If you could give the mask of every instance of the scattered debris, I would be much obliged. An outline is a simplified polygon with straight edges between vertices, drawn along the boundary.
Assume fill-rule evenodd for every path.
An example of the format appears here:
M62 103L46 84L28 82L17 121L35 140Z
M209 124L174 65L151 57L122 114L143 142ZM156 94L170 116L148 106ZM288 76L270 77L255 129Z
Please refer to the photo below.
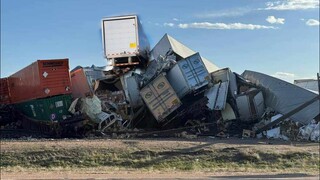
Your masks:
M309 140L319 142L320 117L319 112L319 95L297 86L258 72L246 71L240 75L227 68L220 69L197 52L192 50L170 36L165 34L151 51L146 37L136 14L106 18L102 20L104 54L109 65L101 67L94 66L88 67L78 66L68 73L68 59L56 60L40 60L9 77L1 79L0 100L0 119L1 129L26 129L39 130L54 133L57 137L74 135L87 136L101 135L116 138L122 138L171 135L189 139L193 139L202 136L226 138L233 136L245 138L268 138L288 140ZM31 78L26 72L33 66L39 70L38 77L41 87L34 86L31 89L38 93L32 95L30 88L26 86L27 82ZM124 26L133 31L124 31Z

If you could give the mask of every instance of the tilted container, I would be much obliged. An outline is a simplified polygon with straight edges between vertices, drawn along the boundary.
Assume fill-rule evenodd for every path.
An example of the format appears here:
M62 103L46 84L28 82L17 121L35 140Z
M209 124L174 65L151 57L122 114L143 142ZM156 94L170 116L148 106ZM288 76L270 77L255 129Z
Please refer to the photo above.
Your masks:
M60 96L56 96L39 99L32 100L21 103L15 104L15 108L22 112L26 116L36 120L43 121L60 121L67 117L67 115L69 115L68 109L72 102L72 98L71 95L58 95Z
M164 75L160 74L159 76L148 84L142 89L141 88L140 94L151 112L156 119L157 121L161 122L181 105L181 102L179 98L173 89Z
M195 53L195 54L188 57L182 60L178 61L176 65L168 72L167 77L168 80L180 99L181 98L183 97L187 94L193 91L195 91L204 86L208 84L209 73L205 66L199 53Z
M73 98L86 97L86 94L90 93L94 91L93 82L97 79L101 78L105 76L102 70L96 70L93 68L86 68L80 67L70 72L71 80L71 84L72 94Z
M58 95L67 94L71 94L71 85L69 73L69 68L68 59L54 59L50 60L38 60L30 65L22 69L9 77L9 88L10 90L12 103L18 103L35 99L48 97Z
M147 38L138 19L138 15L127 15L125 16L120 16L110 17L102 19L102 37L104 52L104 56L110 61L113 66L117 66L132 65L139 64L141 60L148 61L148 54L150 50L150 46Z
M8 78L1 78L0 81L0 104L10 104L11 102L11 98L8 84L9 82L8 83Z

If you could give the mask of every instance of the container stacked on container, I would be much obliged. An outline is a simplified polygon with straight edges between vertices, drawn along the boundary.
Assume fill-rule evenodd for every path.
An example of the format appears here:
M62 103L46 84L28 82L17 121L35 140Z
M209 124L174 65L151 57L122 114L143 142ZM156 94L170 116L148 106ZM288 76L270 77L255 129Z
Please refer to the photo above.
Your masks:
M50 60L37 60L37 61L8 77L9 90L11 103L15 105L16 108L26 115L36 120L51 121L61 120L68 115L67 109L68 109L71 103L71 85L69 73L69 66L68 59L54 59Z

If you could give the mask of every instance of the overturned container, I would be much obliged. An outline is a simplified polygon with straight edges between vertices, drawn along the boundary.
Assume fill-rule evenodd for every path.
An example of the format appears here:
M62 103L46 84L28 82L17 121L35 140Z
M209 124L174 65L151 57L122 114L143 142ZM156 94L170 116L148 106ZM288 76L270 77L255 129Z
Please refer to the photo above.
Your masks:
M102 36L103 40L104 56L110 61L112 66L119 66L136 65L148 60L148 55L150 48L148 40L146 36L138 19L138 15L128 15L124 16L120 16L110 17L102 19Z
M181 102L179 98L171 86L166 78L163 74L160 74L159 76L144 87L140 92L141 96L151 112L158 122L162 122L169 115L179 107L181 106Z
M71 94L71 85L69 73L69 68L68 59L55 59L53 60L39 60L24 68L9 77L9 86L11 98L12 103L19 103L35 99L48 97L58 95L67 94Z
M85 67L78 67L74 69L70 72L70 73L72 85L72 94L73 98L77 98L84 97L89 94L94 92L94 83L96 79L102 78L105 76L102 70L97 70L93 68Z
M182 60L178 61L178 63L168 72L166 77L177 94L179 98L180 98L184 97L187 93L194 92L208 84L209 75L208 71L205 66L199 53L195 53L195 54L188 57Z

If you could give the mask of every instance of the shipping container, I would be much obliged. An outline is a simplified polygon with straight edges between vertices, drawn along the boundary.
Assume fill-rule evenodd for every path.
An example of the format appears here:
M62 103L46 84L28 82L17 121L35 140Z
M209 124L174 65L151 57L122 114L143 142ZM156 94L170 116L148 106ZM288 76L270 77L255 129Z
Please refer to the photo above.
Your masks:
M195 54L188 57L182 60L178 61L178 63L168 72L167 76L168 80L180 99L181 98L183 97L187 94L193 91L195 91L202 87L203 87L208 84L209 80L208 81L209 75L209 74L205 66L199 53L195 53Z
M110 17L102 19L102 33L104 53L105 57L110 61L112 61L111 65L115 66L130 65L139 64L142 59L146 61L149 55L150 47L148 40L143 30L137 15L128 15L122 16Z
M56 96L45 98L32 100L21 103L15 104L16 109L20 111L25 115L36 120L43 121L60 121L66 118L69 114L68 109L72 102L72 98L71 95L58 95L60 96Z
M68 59L55 59L53 60L39 60L24 68L9 77L9 86L11 97L12 103L18 103L35 99L48 97L58 95L67 94L71 94L71 85L70 81L69 70Z
M74 98L86 97L86 94L91 93L93 93L94 89L93 84L94 86L94 81L97 79L102 78L105 76L102 70L97 70L93 68L78 67L70 72L71 80L71 86L73 99Z
M156 120L160 122L165 120L164 119L179 107L181 106L181 102L179 98L173 89L164 75L160 74L157 78L152 81L141 90L140 93L144 101L153 115L156 119Z
M8 83L9 83L8 80L8 78L1 78L0 81L0 104L9 104L11 103L11 99L10 94Z
M164 57L168 52L169 51L173 51L175 55L177 55L176 61L177 60L178 61L182 59L186 58L196 53L197 52L191 49L172 37L167 34L165 34L161 39L154 47L151 51L150 53L151 59L158 59L160 55ZM202 56L202 61L203 61L207 69L210 73L215 71L219 69L218 67L209 60L203 57Z

